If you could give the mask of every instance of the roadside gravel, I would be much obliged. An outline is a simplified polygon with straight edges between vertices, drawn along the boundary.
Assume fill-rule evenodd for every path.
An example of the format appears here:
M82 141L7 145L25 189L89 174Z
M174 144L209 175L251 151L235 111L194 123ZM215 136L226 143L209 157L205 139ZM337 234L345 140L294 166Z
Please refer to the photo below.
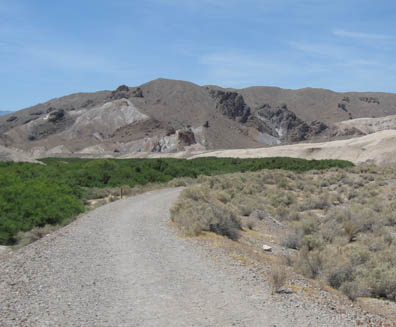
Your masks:
M263 326L267 327L332 326L355 326L355 317L353 312L340 313L316 303L311 303L293 295L283 299L269 295L268 289L257 276L257 272L202 244L196 240L178 237L174 229L169 226L169 208L178 196L180 189L165 189L114 202L90 212L66 227L18 251L0 255L0 327L29 326L93 326L97 327L148 326Z

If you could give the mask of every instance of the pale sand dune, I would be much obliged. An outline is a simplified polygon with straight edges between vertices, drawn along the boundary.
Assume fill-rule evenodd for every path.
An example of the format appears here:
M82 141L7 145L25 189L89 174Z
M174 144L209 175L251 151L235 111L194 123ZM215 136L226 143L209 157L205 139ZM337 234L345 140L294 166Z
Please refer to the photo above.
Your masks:
M5 147L0 145L0 161L24 162L41 163L30 156L26 153L21 150L17 149L7 148Z
M222 157L255 158L258 157L273 157L277 156L292 157L308 159L337 159L348 160L356 164L368 162L374 163L380 165L387 165L396 164L396 130L386 130L365 136L351 139L320 143L310 143L290 145L278 146L268 148L229 150L222 150L202 153L193 155L189 158L205 157L209 156Z
M349 129L354 128L358 130L364 134L369 134L374 133L385 130L389 130L396 129L396 115L392 115L383 117L375 118L361 118L344 121L334 124L342 131Z

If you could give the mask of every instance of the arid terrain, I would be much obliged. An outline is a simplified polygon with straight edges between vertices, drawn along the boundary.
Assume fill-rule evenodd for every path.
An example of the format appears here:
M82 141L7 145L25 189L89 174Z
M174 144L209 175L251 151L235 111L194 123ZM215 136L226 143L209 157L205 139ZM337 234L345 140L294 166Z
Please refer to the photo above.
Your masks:
M223 89L217 86L199 86L188 82L159 79L137 87L120 86L114 91L73 94L0 117L0 161L43 163L36 160L45 157L60 157L57 162L46 161L46 166L31 165L23 172L16 164L2 180L15 198L25 193L24 203L18 206L7 190L3 192L4 203L12 203L13 212L4 211L8 218L3 239L22 248L13 252L7 247L0 247L0 321L2 326L131 326L193 325L198 326L349 326L390 327L396 325L395 215L394 210L396 147L396 94L376 93L340 93L319 89L286 90L272 87L255 87L244 89ZM181 165L172 167L162 160L154 160L141 167L124 160L75 161L74 157L91 158L182 158L221 157L244 158L287 157L310 159L341 159L355 163L320 171L262 171L231 174L209 177ZM55 204L54 191L71 203L65 209L92 210L64 228L56 224L64 220L70 222L76 217L59 215L59 203ZM186 186L186 189L161 189L94 208L119 199L126 184L124 195L170 186ZM37 199L23 191L37 190ZM36 217L30 212L35 212L43 221L34 225ZM217 173L224 174L226 158ZM286 167L293 159L280 158ZM240 161L229 159L232 168ZM47 167L48 175L36 167ZM22 208L25 215L12 214ZM49 213L37 209L51 207ZM165 181L169 184L148 184ZM176 161L190 164L196 161Z
M180 189L165 189L118 201L91 211L70 225L31 244L13 253L0 255L0 320L3 327L24 326L162 326L170 325L217 326L275 326L282 327L297 326L391 326L392 322L375 314L364 312L360 307L341 297L300 278L289 278L286 290L271 295L271 265L253 262L244 254L243 245L230 244L227 238L219 237L212 233L198 238L185 238L169 221L169 209L180 193ZM266 253L260 248L256 248L256 256L271 262L276 257Z
M286 289L315 298L318 289L326 290L341 299L348 297L358 306L392 320L391 326L396 325L396 285L395 254L396 218L394 201L396 173L394 168L380 168L376 166L358 166L351 168L293 173L280 170L264 170L252 173L242 173L200 178L183 192L171 210L171 219L185 234L195 236L215 233L222 236L217 237L215 243L228 249L231 256L244 263L256 264L269 270L267 275L275 291L283 293ZM308 279L301 279L302 275Z

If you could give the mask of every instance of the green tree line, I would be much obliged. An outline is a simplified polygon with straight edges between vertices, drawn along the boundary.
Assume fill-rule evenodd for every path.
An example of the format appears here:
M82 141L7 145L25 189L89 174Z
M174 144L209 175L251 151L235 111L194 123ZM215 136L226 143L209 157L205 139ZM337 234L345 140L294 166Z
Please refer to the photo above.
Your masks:
M18 163L4 162L0 163L0 244L14 244L16 240L16 234L20 231L27 231L35 227L42 227L48 224L61 224L84 211L84 197L89 189L95 187L103 188L110 187L143 185L149 183L164 183L178 177L190 177L194 178L200 175L211 175L238 172L253 171L265 169L284 169L298 171L305 171L315 169L341 168L353 166L351 162L336 160L310 160L287 158L238 159L230 158L212 158L208 157L189 160L168 158L160 159L126 159L122 160L108 159L79 159L75 158L67 159L54 158L42 159L43 165L28 163Z

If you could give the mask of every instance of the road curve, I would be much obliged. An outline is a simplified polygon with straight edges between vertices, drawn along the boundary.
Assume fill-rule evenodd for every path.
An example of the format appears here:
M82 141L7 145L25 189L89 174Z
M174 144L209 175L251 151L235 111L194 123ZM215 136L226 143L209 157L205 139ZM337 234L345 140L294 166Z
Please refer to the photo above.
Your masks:
M127 326L276 326L313 326L303 317L306 313L302 312L300 323L296 325L299 317L285 314L270 302L271 297L259 288L242 286L239 276L206 258L202 250L192 242L179 237L169 225L169 208L178 195L181 189L165 189L114 202L90 212L66 227L16 252L0 258L0 326L96 326L116 327ZM344 324L322 320L320 325L339 326Z

